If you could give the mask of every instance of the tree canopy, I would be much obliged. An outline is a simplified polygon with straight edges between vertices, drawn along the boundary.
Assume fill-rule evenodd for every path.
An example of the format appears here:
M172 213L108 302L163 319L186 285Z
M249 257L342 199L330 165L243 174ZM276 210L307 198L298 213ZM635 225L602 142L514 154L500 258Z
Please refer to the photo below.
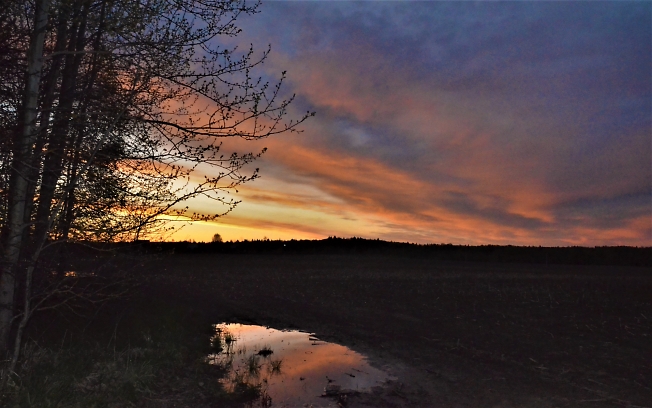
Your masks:
M258 176L258 170L245 168L265 151L226 152L224 138L258 139L293 130L312 113L289 120L288 108L294 97L281 92L285 73L270 83L254 73L268 56L269 47L261 51L224 46L221 39L238 35L237 18L257 12L258 5L242 0L46 0L8 0L0 11L0 227L2 231L3 264L0 279L0 347L7 350L8 338L16 313L15 290L19 285L27 291L24 296L29 298L33 270L44 245L55 240L136 240L165 228L165 216L206 221L231 211L238 201L227 196L228 191ZM197 196L212 198L217 203L214 214L189 213L186 201Z

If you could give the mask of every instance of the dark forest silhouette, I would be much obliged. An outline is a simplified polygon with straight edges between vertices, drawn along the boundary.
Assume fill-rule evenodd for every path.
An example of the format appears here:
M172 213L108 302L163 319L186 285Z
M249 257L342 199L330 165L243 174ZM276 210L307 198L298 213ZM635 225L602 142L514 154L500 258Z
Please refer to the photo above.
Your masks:
M149 253L202 254L259 254L266 253L289 254L348 254L393 255L412 257L423 257L446 261L497 262L547 264L642 266L652 266L652 247L607 246L597 247L583 247L579 246L563 247L482 245L478 246L443 244L417 244L401 242L393 242L376 239L331 237L321 240L251 240L205 243L199 242L159 242L141 241L129 243L101 244L105 248L129 248L134 251ZM89 251L89 247L82 247L71 243L65 251Z

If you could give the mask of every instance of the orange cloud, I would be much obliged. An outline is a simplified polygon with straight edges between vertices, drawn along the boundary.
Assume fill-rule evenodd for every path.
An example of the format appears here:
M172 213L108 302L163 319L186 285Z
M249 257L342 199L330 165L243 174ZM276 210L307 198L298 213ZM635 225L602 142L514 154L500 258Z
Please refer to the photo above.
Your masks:
M478 244L579 245L627 244L648 246L652 241L649 212L649 153L649 138L628 129L600 141L587 131L590 115L584 111L569 113L545 109L546 100L537 100L535 96L519 93L521 84L502 82L497 86L456 87L444 81L439 73L418 76L407 62L389 64L385 55L366 44L354 41L346 50L327 50L317 53L272 54L271 68L290 67L289 85L300 97L293 109L297 112L305 107L317 110L317 118L304 124L304 134L286 134L251 143L238 140L229 141L229 147L241 151L257 151L266 146L270 151L250 167L261 167L261 178L240 188L243 204L219 222L264 234L276 231L295 234L295 238L353 235L416 242L445 242ZM210 204L197 204L199 211L210 213Z

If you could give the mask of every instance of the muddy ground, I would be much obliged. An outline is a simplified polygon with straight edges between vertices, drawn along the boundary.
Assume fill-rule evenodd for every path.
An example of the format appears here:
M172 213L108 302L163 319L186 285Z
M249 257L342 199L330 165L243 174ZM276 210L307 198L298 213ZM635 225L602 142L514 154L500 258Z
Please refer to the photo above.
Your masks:
M471 263L363 255L240 255L170 255L149 263L147 269L158 296L165 296L205 310L215 322L230 321L268 325L277 328L296 328L316 333L320 338L341 343L369 356L373 364L390 372L399 379L371 395L351 396L347 406L457 407L652 407L652 274L649 268Z

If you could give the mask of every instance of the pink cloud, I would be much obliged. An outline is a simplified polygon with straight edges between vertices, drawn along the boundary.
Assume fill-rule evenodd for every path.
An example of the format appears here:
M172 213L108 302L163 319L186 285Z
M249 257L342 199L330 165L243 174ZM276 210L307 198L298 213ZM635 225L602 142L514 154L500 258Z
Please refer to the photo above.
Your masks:
M318 212L331 219L347 214L362 220L359 235L420 242L490 243L540 245L651 245L649 203L643 208L634 196L650 186L649 138L625 129L610 138L588 132L592 111L549 108L549 101L521 90L529 87L524 81L504 81L497 86L483 86L480 80L453 87L436 71L429 75L416 71L407 60L400 63L361 41L353 39L346 48L271 55L270 73L289 68L289 86L299 97L293 109L314 108L318 116L306 124L302 135L281 135L251 144L234 141L228 145L242 151L254 151L266 146L270 150L255 166L261 165L262 179L242 188L244 199L254 203ZM338 235L341 231L331 231L306 218L266 221L252 213L240 214L234 212L232 220L251 226L291 229L313 235ZM600 201L622 199L622 217L611 220L605 212L617 207L600 207ZM314 186L322 194L309 194L284 190L291 183ZM549 85L556 92L562 91L567 78ZM286 181L285 187L265 182L265 178Z

